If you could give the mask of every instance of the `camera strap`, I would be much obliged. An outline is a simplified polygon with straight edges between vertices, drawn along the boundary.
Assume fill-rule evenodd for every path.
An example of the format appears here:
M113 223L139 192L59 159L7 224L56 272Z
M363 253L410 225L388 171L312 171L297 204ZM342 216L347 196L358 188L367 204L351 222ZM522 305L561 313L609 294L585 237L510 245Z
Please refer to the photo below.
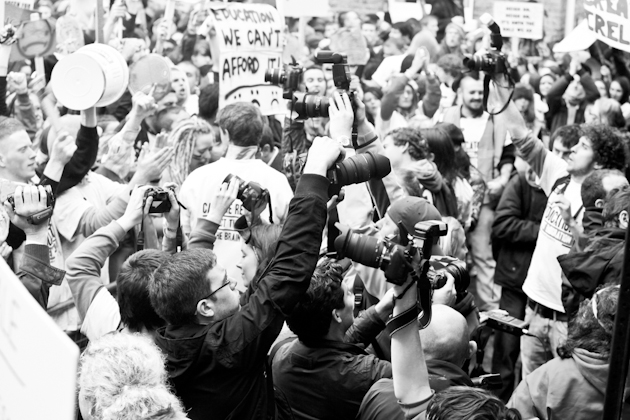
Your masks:
M488 101L490 82L493 78L487 73L484 78L483 91L483 107L491 116L497 115L503 112L508 106L512 99L514 92L514 88L515 84L510 74L506 74L509 82L511 91L508 99L503 106L498 112L491 113L488 109Z

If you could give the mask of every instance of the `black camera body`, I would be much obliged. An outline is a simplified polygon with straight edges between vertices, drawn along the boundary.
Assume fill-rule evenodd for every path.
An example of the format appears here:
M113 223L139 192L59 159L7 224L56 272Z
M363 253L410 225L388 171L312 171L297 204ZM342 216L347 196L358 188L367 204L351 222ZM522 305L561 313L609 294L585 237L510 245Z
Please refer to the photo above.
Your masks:
M431 287L435 290L440 289L446 284L448 274L452 275L455 281L454 282L455 287L458 298L465 295L465 293L470 284L470 275L465 262L449 256L436 256L431 259L430 264L432 269L427 274L431 283Z
M329 98L311 93L297 92L300 80L304 69L294 64L285 66L285 69L270 69L265 72L265 81L283 87L283 98L292 100L293 104L293 109L297 114L297 120L301 121L311 118L329 117ZM322 51L316 54L315 59L318 64L334 64L332 69L334 85L338 91L347 93L354 107L354 92L350 90L351 75L347 63L347 55L340 53L328 51Z
M304 68L294 63L285 65L284 68L280 68L268 69L265 73L265 81L278 86L282 86L283 90L283 99L293 100L293 93L298 90L301 78L304 71Z
M149 210L149 213L168 213L171 209L171 203L169 199L168 190L157 186L153 186L145 191L144 198L144 203L149 196L153 198L152 204Z
M45 209L27 216L27 222L30 224L37 225L41 224L47 220L52 216L53 208L54 208L55 198L50 185L45 185L44 188L46 193L47 201L47 208ZM15 203L14 194L9 194L6 199L10 204L13 210L15 211Z
M269 192L259 184L253 181L247 182L235 175L230 174L222 181L229 184L232 179L236 179L239 185L238 188L237 198L241 201L244 208L253 213L254 211L265 207L269 201Z
M392 238L380 239L372 236L359 234L349 231L336 238L335 243L338 259L348 258L355 262L382 270L388 282L398 285L406 283L408 276L415 268L412 264L413 259L417 252L421 252L421 257L428 259L431 253L431 248L440 236L446 235L448 228L445 223L438 221L424 221L416 224L414 234L410 242L407 234L401 226L400 236L402 244L395 243Z
M503 45L503 41L499 25L493 20L492 16L488 14L484 14L480 19L481 23L485 24L491 31L490 40L490 50L482 54L476 54L469 58L464 58L463 63L470 71L482 71L490 75L499 74L508 74L509 67L506 55L501 52Z

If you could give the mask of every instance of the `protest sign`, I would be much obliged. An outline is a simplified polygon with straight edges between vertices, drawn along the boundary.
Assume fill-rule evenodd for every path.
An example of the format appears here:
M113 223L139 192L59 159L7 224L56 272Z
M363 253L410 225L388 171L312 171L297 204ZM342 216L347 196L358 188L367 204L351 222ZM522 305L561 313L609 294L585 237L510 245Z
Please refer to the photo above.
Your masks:
M79 353L79 349L53 321L24 287L4 261L0 259L0 378L0 417L4 419L55 419L63 420L75 418L74 413L76 393L76 382Z
M213 57L220 57L214 66L218 72L220 99L220 108L235 102L245 101L257 104L264 115L271 115L285 112L282 99L282 88L264 82L265 70L280 67L283 49L283 34L284 22L276 9L268 5L235 3L211 3L208 23Z
M330 9L328 0L305 1L303 0L277 0L277 7L281 14L282 14L286 17L330 17L333 13Z
M62 16L58 18L55 25L57 42L57 50L60 54L65 55L73 53L83 46L85 45L84 36L83 32L79 23L76 19L70 16Z
M342 28L331 37L331 42L330 47L331 51L342 53L347 55L347 63L350 65L364 65L368 62L370 55L366 40L359 29L349 30L345 28Z
M389 12L393 23L402 22L406 22L410 18L414 18L420 20L424 16L424 12L421 4L417 2L413 3L410 3L398 0L389 0Z
M495 21L501 29L501 35L504 37L509 37L538 40L543 38L544 5L543 4L519 2L495 2L493 16Z
M336 13L352 11L362 14L377 13L385 11L387 0L329 0L329 4L332 12Z
M584 6L588 28L595 33L598 39L615 48L628 52L630 52L630 22L628 12L630 9L629 0L584 0Z

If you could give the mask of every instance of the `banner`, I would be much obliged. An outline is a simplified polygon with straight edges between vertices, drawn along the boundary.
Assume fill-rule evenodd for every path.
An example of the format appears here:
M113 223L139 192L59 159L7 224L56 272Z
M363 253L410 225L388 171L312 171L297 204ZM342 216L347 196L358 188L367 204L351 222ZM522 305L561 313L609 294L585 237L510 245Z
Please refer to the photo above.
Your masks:
M349 11L354 11L360 14L380 13L386 10L386 6L387 0L329 0L329 4L332 12L337 13ZM309 0L301 0L305 2Z
M628 12L630 9L629 4L629 0L584 0L584 6L588 28L595 33L598 39L615 48L628 52L630 52L630 22Z
M0 261L0 419L74 419L77 371L79 356L79 349L40 306L14 274L2 258Z
M493 16L495 21L501 29L501 34L503 37L538 40L543 38L544 7L543 4L519 2L495 2Z
M282 88L264 82L265 70L280 67L282 62L284 23L276 9L268 5L235 3L220 4L212 3L207 24L209 28L213 49L219 51L219 60L215 64L220 85L220 108L235 102L245 101L257 104L264 115L272 115L286 112L282 98Z

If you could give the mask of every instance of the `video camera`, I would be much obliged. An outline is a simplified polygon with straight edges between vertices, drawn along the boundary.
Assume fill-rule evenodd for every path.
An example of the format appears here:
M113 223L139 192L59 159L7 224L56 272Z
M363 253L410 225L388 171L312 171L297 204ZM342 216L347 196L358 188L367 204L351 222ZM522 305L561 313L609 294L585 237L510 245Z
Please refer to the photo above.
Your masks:
M310 93L298 92L299 82L304 69L294 64L285 66L285 70L279 69L268 69L265 74L265 81L283 87L283 97L292 101L293 105L292 108L297 114L297 120L305 120L309 118L329 117L329 100L326 96L321 96ZM354 92L350 90L351 77L347 61L347 55L340 53L328 51L321 51L316 54L315 59L318 64L334 64L332 69L334 85L340 93L344 92L347 93L354 107Z
M26 219L29 224L37 225L41 224L50 218L52 214L55 200L55 198L50 185L45 185L44 188L46 193L47 199L47 208L45 209L27 216L26 215ZM14 194L9 194L6 199L9 203L15 212L15 203Z
M507 57L502 51L503 45L503 41L500 28L491 15L487 13L480 17L480 22L486 25L491 30L490 41L490 49L486 51L481 51L471 57L467 57L463 59L463 65L471 71L480 71L485 72L483 102L484 109L488 112L487 105L490 79L497 75L505 75L511 86L512 92L509 99L499 111L490 115L495 115L499 114L505 110L512 98L514 83L510 75L510 68Z

